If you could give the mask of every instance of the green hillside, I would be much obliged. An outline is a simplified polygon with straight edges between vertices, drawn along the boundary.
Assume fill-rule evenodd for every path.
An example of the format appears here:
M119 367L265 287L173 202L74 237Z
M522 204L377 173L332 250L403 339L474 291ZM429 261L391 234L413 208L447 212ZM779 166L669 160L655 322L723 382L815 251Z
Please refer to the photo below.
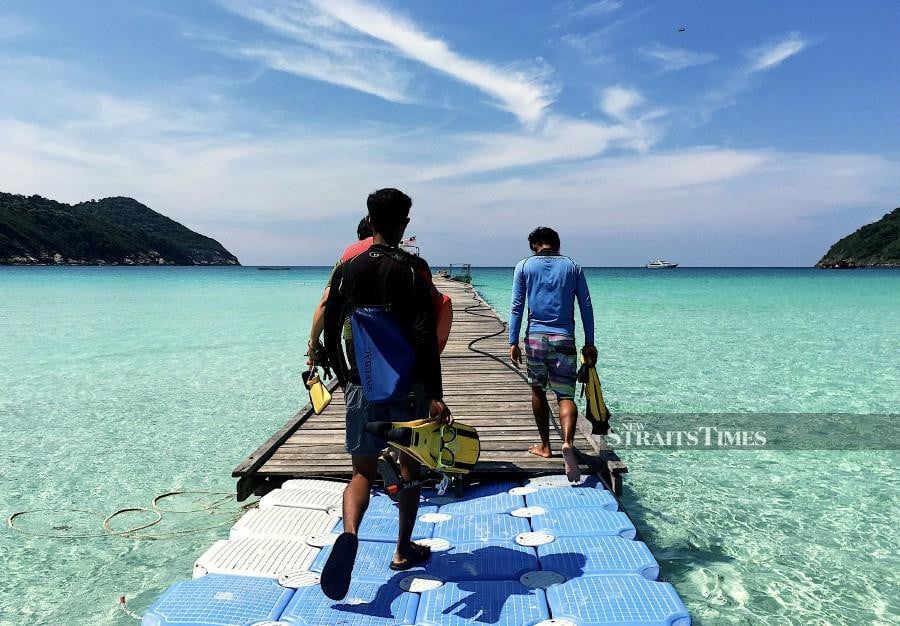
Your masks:
M173 265L239 265L238 259L216 241L193 231L131 198L117 197L69 205L37 196L24 196L0 192L0 264Z
M876 222L866 225L835 243L815 267L830 268L877 267L900 267L900 208L896 208Z

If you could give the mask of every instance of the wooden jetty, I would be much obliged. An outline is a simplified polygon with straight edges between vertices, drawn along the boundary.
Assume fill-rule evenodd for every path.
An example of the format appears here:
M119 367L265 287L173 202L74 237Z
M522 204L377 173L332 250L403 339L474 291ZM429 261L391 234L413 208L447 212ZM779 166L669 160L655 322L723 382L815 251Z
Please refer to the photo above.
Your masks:
M455 418L478 428L483 453L470 478L499 477L503 475L527 476L562 471L561 442L554 416L551 428L551 441L556 455L548 460L527 453L527 447L538 440L530 402L530 390L521 373L509 363L506 324L469 284L436 277L436 286L453 300L454 317L451 335L442 356L444 398ZM233 476L238 478L237 490L239 499L267 492L289 478L322 477L348 477L350 473L349 457L344 448L344 397L336 387L332 403L317 417L307 405L233 470ZM580 420L576 443L584 472L598 473L617 494L621 491L621 478L628 468L605 444L601 438L592 436L586 423Z

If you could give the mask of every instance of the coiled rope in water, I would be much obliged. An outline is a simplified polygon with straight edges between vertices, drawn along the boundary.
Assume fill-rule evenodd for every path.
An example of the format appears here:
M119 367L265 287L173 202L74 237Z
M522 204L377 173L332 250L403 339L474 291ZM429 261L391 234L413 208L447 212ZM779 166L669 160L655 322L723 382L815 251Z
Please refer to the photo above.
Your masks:
M148 528L158 523L162 520L162 514L158 511L141 507L127 507L115 511L104 519L102 525L104 531L111 535L128 535ZM155 514L156 518L150 522L122 530L113 530L110 526L110 521L119 515L131 512L146 512Z
M129 609L127 605L126 599L127 598L123 595L119 597L118 606L121 611L127 616L137 620L142 620L143 616L140 615Z
M166 514L217 513L225 505L235 500L235 495L229 492L197 490L174 490L157 495L152 499L150 507L126 507L117 510L108 515L95 510L76 508L43 508L19 511L11 514L7 519L7 525L11 530L25 535L57 539L85 539L112 536L142 539L162 539L190 534L218 528L233 523L254 503L242 505L237 512L219 523L156 534L149 534L144 531L160 523ZM72 526L66 522L53 525L49 530L31 529L18 525L16 521L40 513L75 513L96 518L100 521L100 531L68 533ZM186 509L163 508L159 503L165 499L183 495L202 496L220 496L211 502ZM115 529L112 525L112 521L119 516L138 513L149 514L154 517L150 521L123 529Z
M83 514L96 517L100 520L104 519L103 514L89 509L67 508L43 508L39 509L26 510L13 513L7 519L7 523L10 528L15 531L26 535L53 538L72 539L80 539L102 537L108 534L103 532L76 534L65 534L23 529L15 525L15 520L20 517L32 514L49 512L56 513L62 512ZM64 531L72 528L67 524L60 524L53 527L53 530Z

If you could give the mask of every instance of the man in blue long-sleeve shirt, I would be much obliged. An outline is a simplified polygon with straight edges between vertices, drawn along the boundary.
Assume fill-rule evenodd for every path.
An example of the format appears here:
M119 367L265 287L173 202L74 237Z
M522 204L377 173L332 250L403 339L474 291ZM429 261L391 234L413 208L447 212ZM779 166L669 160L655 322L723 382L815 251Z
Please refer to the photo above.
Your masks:
M557 396L563 439L562 453L569 481L579 481L580 473L573 446L577 415L574 397L577 372L577 353L575 339L574 304L577 299L585 335L585 346L582 352L587 363L592 366L596 361L597 352L594 346L594 323L591 299L582 268L571 259L560 254L560 239L555 230L541 226L529 234L528 241L534 255L519 262L515 269L509 328L509 355L514 364L521 365L520 333L524 308L527 298L528 312L525 345L528 379L532 389L532 407L541 442L530 447L530 453L547 458L552 456L549 438L549 405L546 393L548 385Z

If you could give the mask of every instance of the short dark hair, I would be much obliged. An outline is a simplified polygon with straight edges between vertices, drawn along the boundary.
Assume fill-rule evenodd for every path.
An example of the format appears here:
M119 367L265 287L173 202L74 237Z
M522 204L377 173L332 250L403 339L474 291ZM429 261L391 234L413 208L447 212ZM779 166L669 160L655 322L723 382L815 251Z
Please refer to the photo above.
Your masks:
M394 188L386 188L375 191L367 197L367 204L369 220L374 231L383 228L393 228L405 226L413 201L404 193Z
M558 251L561 245L559 236L557 232L551 228L542 226L533 230L528 236L529 245L532 249L535 245L542 244L548 245L554 250Z
M364 216L360 221L357 228L357 235L359 240L363 240L373 236L373 232L371 226L369 222L368 216Z

